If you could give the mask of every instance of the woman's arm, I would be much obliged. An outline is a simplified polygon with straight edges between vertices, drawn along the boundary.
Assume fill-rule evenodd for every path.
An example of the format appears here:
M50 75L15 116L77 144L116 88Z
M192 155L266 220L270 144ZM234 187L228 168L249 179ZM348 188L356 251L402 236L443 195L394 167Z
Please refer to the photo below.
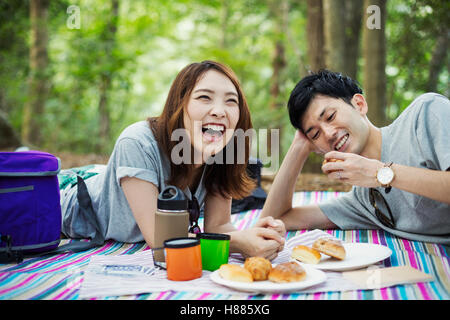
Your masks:
M125 177L121 179L121 186L139 228L147 244L152 248L154 243L155 215L157 207L158 188L152 183L133 177Z
M232 198L224 198L219 195L214 195L207 194L205 199L204 216L204 232L221 233L228 233L236 230L236 228L232 225L231 220L231 208Z
M284 244L284 238L276 231L272 229L258 226L243 230L237 230L231 222L231 207L232 199L223 197L219 195L206 195L205 204L204 232L225 233L231 235L230 244L230 252L236 252L241 253L244 257L257 256L261 256L270 259L275 258Z

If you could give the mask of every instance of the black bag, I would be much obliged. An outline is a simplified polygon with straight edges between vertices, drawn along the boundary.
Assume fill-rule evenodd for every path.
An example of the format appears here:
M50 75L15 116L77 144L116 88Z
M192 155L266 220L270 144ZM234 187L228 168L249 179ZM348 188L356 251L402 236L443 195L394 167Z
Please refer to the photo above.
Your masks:
M267 195L265 191L261 187L261 174L262 162L258 159L251 158L247 167L249 176L257 181L257 187L253 190L251 195L239 200L235 199L232 200L232 204L231 213L233 214L238 213L244 211L255 209L262 209L264 205ZM251 162L255 162L256 159L256 163L249 163Z

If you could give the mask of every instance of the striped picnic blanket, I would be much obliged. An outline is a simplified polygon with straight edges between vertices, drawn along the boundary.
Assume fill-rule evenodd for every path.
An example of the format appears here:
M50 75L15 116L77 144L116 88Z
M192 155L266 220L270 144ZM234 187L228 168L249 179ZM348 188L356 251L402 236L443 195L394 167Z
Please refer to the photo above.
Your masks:
M450 299L450 276L449 255L444 246L402 239L381 230L324 230L330 234L344 241L351 242L365 242L386 245L394 252L389 258L383 261L381 266L399 266L408 265L432 275L435 281L401 285L379 289L330 292L253 295L248 295L246 299L304 300L319 299L327 300L350 299L359 300L370 299L399 300L414 299L435 300ZM63 254L41 258L28 259L19 264L0 265L0 300L19 299L73 300L79 299L79 291L84 278L84 274L91 257L95 255L127 255L147 250L148 246L144 243L129 244L112 241L107 241L102 247L94 248L84 252L69 254ZM242 299L243 295L168 291L125 296L118 296L106 297L101 299L132 299L171 300L190 299L194 300L211 299ZM343 193L335 192L299 192L294 194L293 204L304 204L317 203L332 198L338 197ZM232 215L232 222L239 229L247 228L253 225L259 216L261 210L253 210ZM307 230L286 233L288 239L292 237L303 233ZM71 240L62 240L63 244Z

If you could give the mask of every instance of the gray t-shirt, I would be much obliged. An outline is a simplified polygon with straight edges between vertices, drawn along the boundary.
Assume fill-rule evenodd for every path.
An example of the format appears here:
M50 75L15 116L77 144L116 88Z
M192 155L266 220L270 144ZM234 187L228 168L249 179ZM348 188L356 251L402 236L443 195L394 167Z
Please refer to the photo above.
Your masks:
M153 183L160 192L166 187L166 182L170 175L170 160L158 146L153 134L146 121L141 121L131 125L124 130L117 140L113 151L107 165L99 174L85 180L99 224L100 229L106 239L112 239L117 241L133 243L145 241L138 227L120 184L120 179L124 177L133 177ZM92 238L95 234L95 228L78 213L77 187L75 186L62 194L61 199L63 221L62 228L63 233L71 238ZM205 198L206 192L202 176L194 195L202 207ZM192 199L190 189L186 188L184 192L188 198Z
M450 245L450 205L398 189L394 188L387 195L382 187L378 188L391 209L395 223L395 229L387 228L376 218L375 211L369 200L369 188L354 186L351 191L336 199L319 204L320 208L329 219L341 229L383 229L395 235L412 240L440 243ZM448 99L440 94L428 93L420 96L411 103L391 125L381 128L382 140L381 161L385 163L391 161L400 165L444 171L450 170L450 104ZM448 193L450 198L450 189Z

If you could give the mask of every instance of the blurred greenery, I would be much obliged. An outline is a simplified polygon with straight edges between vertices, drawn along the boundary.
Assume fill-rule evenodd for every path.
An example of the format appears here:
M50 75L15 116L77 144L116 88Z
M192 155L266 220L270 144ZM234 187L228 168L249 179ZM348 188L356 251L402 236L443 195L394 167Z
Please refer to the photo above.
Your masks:
M180 69L189 63L209 59L220 61L230 66L237 74L242 84L250 107L255 128L271 128L275 125L281 129L281 160L289 146L294 130L290 125L285 106L292 89L305 71L307 46L306 29L306 0L285 0L289 5L289 14L286 28L291 32L289 38L276 31L276 20L270 8L279 5L277 1L247 0L234 1L220 0L151 0L120 0L116 34L112 40L108 31L111 14L111 0L54 0L49 2L47 27L49 38L48 44L50 87L43 114L39 115L43 140L38 147L52 151L69 151L79 153L110 153L120 132L130 123L160 114L171 83ZM428 72L433 49L442 30L442 24L449 26L449 1L415 0L388 0L387 5L386 36L387 40L387 113L392 121L418 95L427 91ZM24 105L28 102L27 81L30 72L29 61L30 36L29 1L17 0L0 0L0 84L1 106L13 128L18 132L22 131ZM109 141L99 147L97 139L99 135L99 92L103 77L110 77L111 83L108 92L108 106L110 121ZM276 101L280 107L270 108L271 97L272 65L275 43L281 36L285 46L286 64L280 74L280 90ZM439 73L437 91L449 96L449 61L447 53L446 64ZM66 10L71 4L80 7L80 29L70 29L67 23L70 16ZM364 64L360 56L357 78L362 85L362 72Z

